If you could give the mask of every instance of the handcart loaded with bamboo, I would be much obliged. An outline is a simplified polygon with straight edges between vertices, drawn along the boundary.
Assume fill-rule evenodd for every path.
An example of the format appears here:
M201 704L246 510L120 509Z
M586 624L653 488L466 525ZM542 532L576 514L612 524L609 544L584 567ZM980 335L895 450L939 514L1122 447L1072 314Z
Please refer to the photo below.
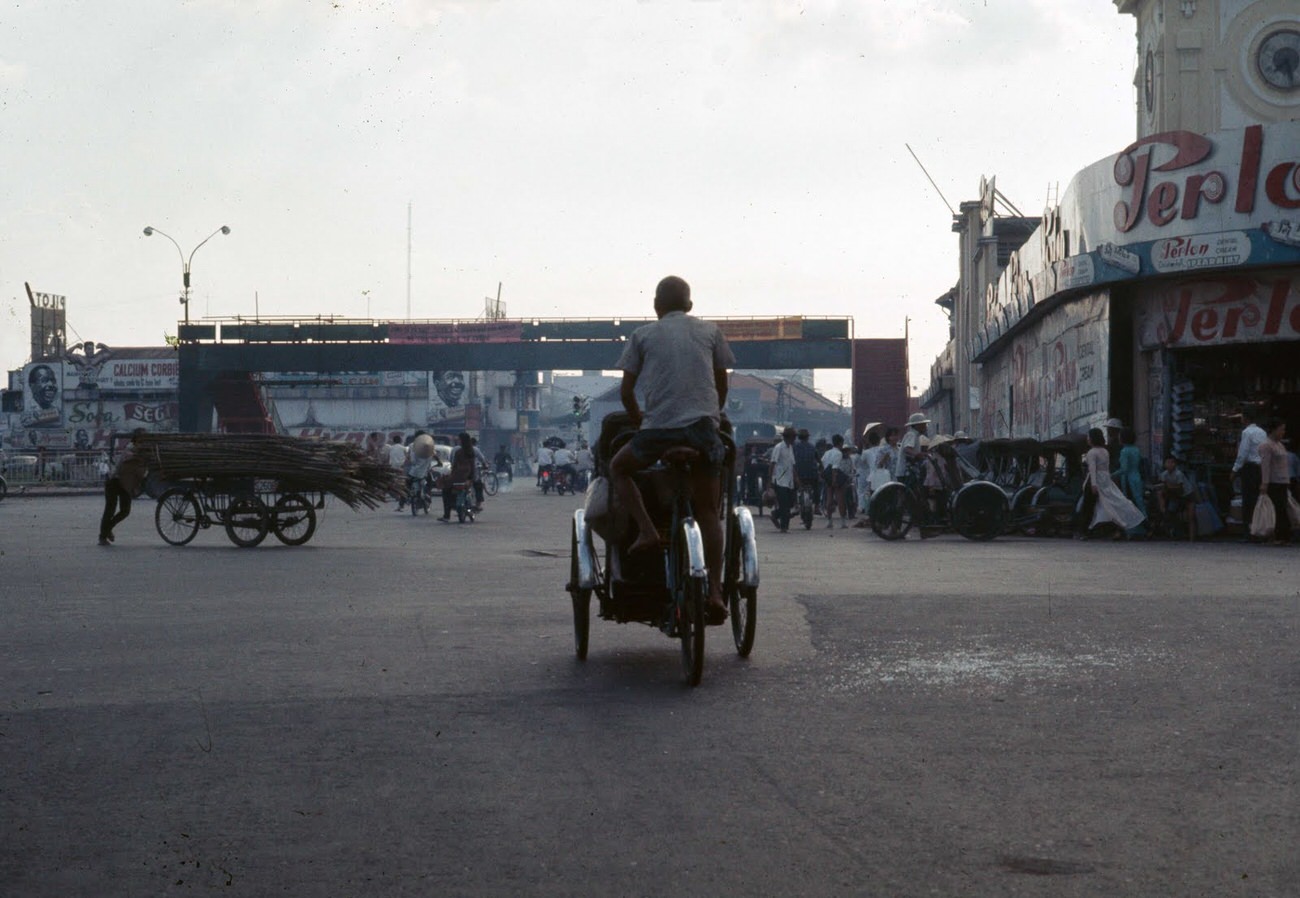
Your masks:
M137 451L148 461L152 480L162 484L154 518L159 535L170 545L184 546L202 529L221 525L235 546L255 547L271 532L285 545L296 546L309 542L317 527L317 511L325 508L325 495L331 494L354 509L375 507L403 492L402 472L368 457L357 445L273 435L223 434L146 434L140 438Z

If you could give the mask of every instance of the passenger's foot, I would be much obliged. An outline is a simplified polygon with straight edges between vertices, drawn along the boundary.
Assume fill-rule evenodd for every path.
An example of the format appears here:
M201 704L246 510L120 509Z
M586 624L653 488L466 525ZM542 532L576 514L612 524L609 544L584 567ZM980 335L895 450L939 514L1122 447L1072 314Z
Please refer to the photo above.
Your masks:
M107 540L111 543L115 542L115 534L110 530L106 535Z
M451 518L447 515L443 515L436 519L442 522L448 522Z
M707 623L710 626L720 625L726 622L728 615L728 610L726 604L720 595L716 596L712 596L708 599L706 607Z
M98 545L103 546L107 546L111 545L109 539L103 535L98 536Z

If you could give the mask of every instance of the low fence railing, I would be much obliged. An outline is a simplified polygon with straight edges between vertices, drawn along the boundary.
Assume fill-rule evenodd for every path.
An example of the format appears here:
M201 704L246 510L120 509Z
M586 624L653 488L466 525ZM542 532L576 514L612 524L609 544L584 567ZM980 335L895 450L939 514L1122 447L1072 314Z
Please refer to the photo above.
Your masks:
M0 471L11 489L25 485L78 486L95 486L102 485L110 469L107 453L99 450L86 450L51 453L44 456L17 452L0 453Z

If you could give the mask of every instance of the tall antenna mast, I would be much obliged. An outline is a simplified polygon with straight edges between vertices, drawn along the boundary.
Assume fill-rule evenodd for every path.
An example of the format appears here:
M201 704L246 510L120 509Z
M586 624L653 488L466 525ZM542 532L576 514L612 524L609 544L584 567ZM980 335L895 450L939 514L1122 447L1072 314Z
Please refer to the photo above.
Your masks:
M407 285L406 308L406 316L409 321L411 317L411 268L412 226L412 205L408 201L408 235L407 258Z
M926 169L912 149L909 144L905 143L905 146L925 175L951 213L955 216L955 211Z

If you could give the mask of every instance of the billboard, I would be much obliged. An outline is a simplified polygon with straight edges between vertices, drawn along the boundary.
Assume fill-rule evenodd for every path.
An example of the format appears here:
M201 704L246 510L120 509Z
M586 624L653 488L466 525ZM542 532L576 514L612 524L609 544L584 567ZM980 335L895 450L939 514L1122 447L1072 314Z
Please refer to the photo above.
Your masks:
M1109 400L1109 296L1105 293L1095 293L1058 308L1011 341L1009 352L1001 354L996 362L984 365L980 396L979 435L984 438L1019 437L1046 439L1068 432L1081 432L1104 421Z
M25 284L31 310L31 359L41 359L55 357L62 353L66 345L66 300L64 296L33 291L29 284Z
M62 362L28 364L23 371L24 408L20 420L23 428L57 428L63 426L63 378L64 370Z
M1180 130L1148 136L1077 173L1058 205L1045 211L1040 227L1010 259L998 281L987 287L983 311L984 326L972 353L978 361L1036 305L1062 292L1157 275L1192 273L1213 278L1216 271L1249 267L1275 267L1300 263L1300 121L1261 124L1205 135Z

